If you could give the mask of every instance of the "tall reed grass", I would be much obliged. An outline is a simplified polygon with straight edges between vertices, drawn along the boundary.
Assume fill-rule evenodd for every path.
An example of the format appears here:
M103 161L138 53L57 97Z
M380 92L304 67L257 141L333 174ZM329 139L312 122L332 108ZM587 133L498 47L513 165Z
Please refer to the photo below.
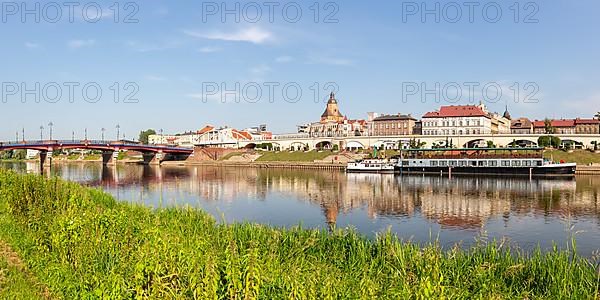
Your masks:
M372 241L346 229L332 232L299 229L280 229L254 224L218 225L210 215L194 209L152 209L118 202L104 192L57 179L47 179L33 175L20 175L0 169L0 236L20 252L29 267L50 289L52 294L66 299L91 298L121 299L126 298L174 299L179 298L212 299L356 299L507 298L599 299L599 277L596 263L575 255L572 249L527 254L493 243L462 250L457 248L445 251L435 244L420 245L399 241L393 234L384 234Z

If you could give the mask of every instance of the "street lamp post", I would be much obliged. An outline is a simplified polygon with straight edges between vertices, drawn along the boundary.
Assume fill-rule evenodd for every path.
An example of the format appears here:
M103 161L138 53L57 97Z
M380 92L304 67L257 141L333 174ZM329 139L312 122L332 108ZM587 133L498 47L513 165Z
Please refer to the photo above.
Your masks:
M49 139L52 140L52 128L54 124L52 123L54 122L50 122L48 123L49 129Z
M75 139L75 134L73 130L72 132L72 140L74 143Z
M44 128L43 125L39 127L40 129L40 140L43 141L43 132Z
M117 132L116 138L117 142L119 140L120 130L120 126L118 123L116 126Z
M101 133L102 131L101 138L103 142L104 140L104 133L106 129L105 128L101 128Z
M24 143L25 141L25 133L24 135L25 130L23 126L22 131L22 139Z
M16 134L15 144L18 143L19 137L18 139L19 133L17 129Z
M85 128L84 131L84 140L87 141L87 128Z

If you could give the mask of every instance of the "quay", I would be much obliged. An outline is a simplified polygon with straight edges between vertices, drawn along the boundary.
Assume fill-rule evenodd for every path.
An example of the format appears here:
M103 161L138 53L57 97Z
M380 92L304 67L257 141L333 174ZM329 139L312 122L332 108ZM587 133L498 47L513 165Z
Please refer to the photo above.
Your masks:
M214 161L165 161L160 164L164 166L169 165L203 166L235 167L261 168L268 169L268 168L279 169L297 169L320 170L327 170L344 171L346 168L346 164L317 163L311 162L236 162Z

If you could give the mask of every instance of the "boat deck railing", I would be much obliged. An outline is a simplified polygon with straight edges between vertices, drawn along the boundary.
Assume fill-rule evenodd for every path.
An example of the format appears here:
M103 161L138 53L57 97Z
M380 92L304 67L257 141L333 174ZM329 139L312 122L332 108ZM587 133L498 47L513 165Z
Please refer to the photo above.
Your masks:
M543 157L539 155L533 154L508 154L504 155L500 154L489 154L467 155L462 155L459 154L455 155L433 155L411 156L404 156L403 159L463 159L542 159Z

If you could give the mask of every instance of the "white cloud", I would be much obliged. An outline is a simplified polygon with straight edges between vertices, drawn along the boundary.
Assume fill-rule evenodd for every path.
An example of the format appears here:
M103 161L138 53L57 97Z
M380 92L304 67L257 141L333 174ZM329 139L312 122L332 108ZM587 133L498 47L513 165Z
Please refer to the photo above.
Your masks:
M276 62L280 63L284 63L291 62L293 59L293 57L289 56L280 56L275 59Z
M207 46L205 47L203 47L197 50L200 52L203 53L210 53L217 52L221 50L219 47Z
M184 30L184 33L188 35L193 37L213 40L232 41L244 42L248 42L256 44L262 44L271 40L274 38L272 33L258 27L251 27L238 30L234 32L224 32L220 31L204 32L189 30Z
M26 42L25 45L26 48L33 49L39 48L40 46L39 44L31 42Z
M77 40L72 40L68 42L68 47L75 49L85 47L90 47L92 46L96 43L94 39L80 40L81 39Z
M310 56L308 62L310 64L323 64L341 66L349 66L354 65L354 62L348 59L332 57L322 56Z

